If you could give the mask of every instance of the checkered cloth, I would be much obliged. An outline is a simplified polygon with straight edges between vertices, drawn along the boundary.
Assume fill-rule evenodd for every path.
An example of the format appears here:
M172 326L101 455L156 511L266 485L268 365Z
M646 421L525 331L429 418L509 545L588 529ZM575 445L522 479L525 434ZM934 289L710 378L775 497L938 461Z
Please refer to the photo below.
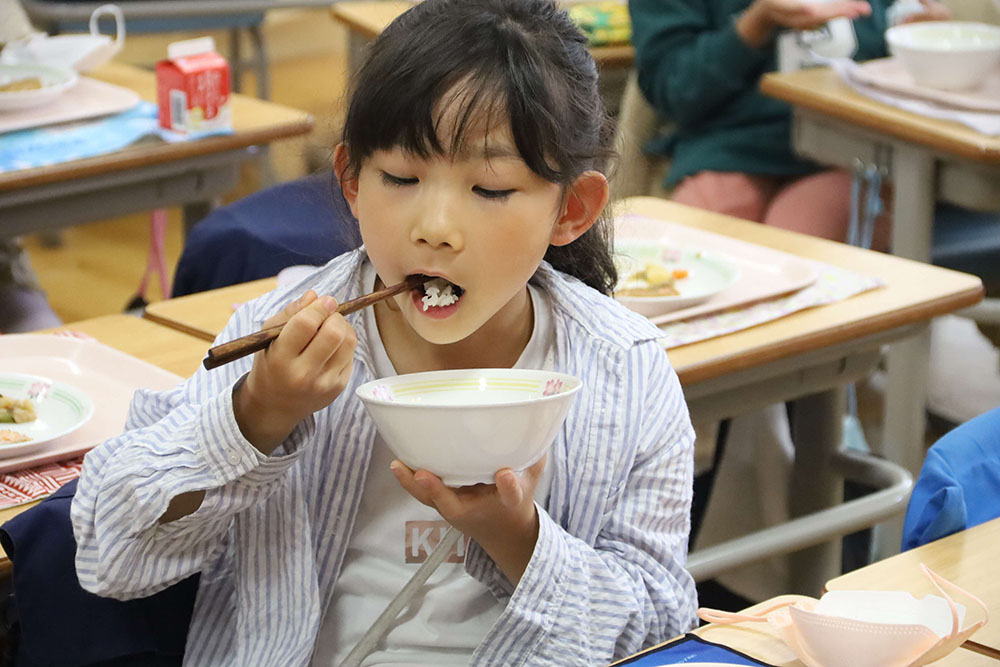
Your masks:
M46 497L66 483L79 477L83 463L83 455L72 459L48 464L23 470L0 474L0 509L16 506Z

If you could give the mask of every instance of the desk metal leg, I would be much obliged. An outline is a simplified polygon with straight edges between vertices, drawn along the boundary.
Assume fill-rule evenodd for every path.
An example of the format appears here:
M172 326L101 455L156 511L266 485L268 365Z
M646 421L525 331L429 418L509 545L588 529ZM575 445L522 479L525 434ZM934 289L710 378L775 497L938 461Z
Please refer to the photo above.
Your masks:
M883 435L879 453L902 466L916 478L923 462L926 419L926 405L930 347L930 328L925 326L913 336L890 346L887 353L887 383ZM924 150L904 144L893 145L891 170L894 187L892 252L896 255L925 262L930 259L936 188L934 158ZM902 517L878 527L876 532L874 557L878 560L898 553L902 531Z
M795 458L791 483L789 507L793 518L838 505L843 499L843 481L831 472L831 459L841 445L843 416L845 403L845 387L839 386L830 390L806 396L796 400L792 433L795 446ZM826 581L840 574L840 540L834 540L791 554L790 561L792 589L795 593L816 596L820 595Z

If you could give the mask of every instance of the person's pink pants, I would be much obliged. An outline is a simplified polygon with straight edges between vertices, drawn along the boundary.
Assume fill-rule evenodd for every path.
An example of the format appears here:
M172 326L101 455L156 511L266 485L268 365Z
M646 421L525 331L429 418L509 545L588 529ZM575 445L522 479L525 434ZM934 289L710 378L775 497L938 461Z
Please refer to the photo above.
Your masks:
M702 172L684 179L674 190L672 198L676 202L773 226L842 242L846 241L849 222L851 176L846 172L835 169L793 179L752 175L738 172ZM883 215L877 220L873 248L884 249L888 247L890 229L889 216Z

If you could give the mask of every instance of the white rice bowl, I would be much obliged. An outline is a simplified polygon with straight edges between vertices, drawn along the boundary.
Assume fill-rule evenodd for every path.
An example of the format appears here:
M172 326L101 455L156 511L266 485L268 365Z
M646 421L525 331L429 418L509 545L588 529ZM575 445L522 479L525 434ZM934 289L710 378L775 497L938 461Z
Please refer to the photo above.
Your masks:
M468 369L408 374L376 380L362 385L356 391L390 449L404 463L412 469L425 469L439 476L450 487L494 482L494 472L506 467L520 471L536 463L545 453L560 429L574 397L583 385L577 377L557 372L515 369Z

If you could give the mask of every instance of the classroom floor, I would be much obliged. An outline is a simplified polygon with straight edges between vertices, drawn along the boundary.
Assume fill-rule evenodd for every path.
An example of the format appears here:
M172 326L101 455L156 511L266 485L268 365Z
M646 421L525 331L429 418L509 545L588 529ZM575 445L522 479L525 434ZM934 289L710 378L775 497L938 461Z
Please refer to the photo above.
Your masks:
M339 115L346 78L346 34L325 9L271 11L264 28L271 62L272 101L310 112L315 117L315 129L309 137L280 141L271 147L271 165L278 181L290 180L307 173L307 160L322 160L331 147ZM136 293L145 265L149 242L149 213L142 213L65 228L58 236L58 245L52 246L50 237L34 236L24 238L31 262L55 312L66 322L121 312ZM199 35L182 33L163 35L130 35L118 61L148 67L164 56L169 42ZM180 209L170 209L166 246L167 264L172 271L183 246ZM243 169L239 187L225 199L229 202L261 188L261 170L253 164ZM151 302L162 298L158 284L153 280L146 296ZM216 33L218 49L225 53L227 34ZM253 94L253 76L249 77L243 92ZM87 298L80 298L81 287Z

